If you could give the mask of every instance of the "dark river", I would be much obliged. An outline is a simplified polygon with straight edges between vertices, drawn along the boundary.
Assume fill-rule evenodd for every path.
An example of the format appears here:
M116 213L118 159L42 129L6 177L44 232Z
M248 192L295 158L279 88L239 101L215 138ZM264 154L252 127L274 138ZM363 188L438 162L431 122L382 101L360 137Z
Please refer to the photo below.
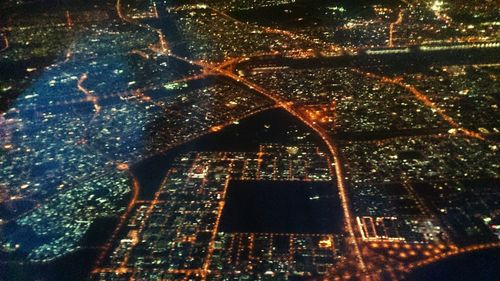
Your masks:
M435 280L458 281L491 281L500 280L500 248L473 252L449 258L426 266L415 270L408 276L407 281L431 281Z

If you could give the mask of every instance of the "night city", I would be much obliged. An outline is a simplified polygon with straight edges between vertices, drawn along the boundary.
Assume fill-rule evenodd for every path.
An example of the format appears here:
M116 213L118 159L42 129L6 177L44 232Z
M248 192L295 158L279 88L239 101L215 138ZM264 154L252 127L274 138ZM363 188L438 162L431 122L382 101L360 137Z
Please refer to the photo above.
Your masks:
M0 281L330 281L493 281L500 280L500 0L0 0Z

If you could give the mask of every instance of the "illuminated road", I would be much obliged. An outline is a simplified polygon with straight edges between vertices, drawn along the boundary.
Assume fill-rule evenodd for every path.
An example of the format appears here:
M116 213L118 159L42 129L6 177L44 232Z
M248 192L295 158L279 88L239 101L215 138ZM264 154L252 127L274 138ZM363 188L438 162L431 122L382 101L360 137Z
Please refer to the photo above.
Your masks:
M294 33L289 31L265 26L253 25L239 20L233 17L222 11L205 4L199 5L185 5L174 7L167 8L168 11L186 11L207 10L224 18L227 20L232 22L237 25L247 26L248 27L257 29L254 31L257 31L269 34L275 34L284 36L292 39L301 41L306 42L313 45L320 46L326 51L335 52L339 54L344 50L338 45L326 42L318 38L312 38L306 35Z
M101 107L98 103L98 99L97 96L83 86L83 82L88 78L88 74L82 74L77 83L77 87L79 91L83 92L86 96L85 100L93 104L95 111L94 117L100 113Z
M217 215L213 230L212 231L206 257L202 267L203 272L202 273L203 280L206 280L206 276L209 271L209 268L216 245L216 240L220 222L224 208L226 197L227 192L233 168L233 160L229 163L229 167L226 179L224 183L224 187L222 193L220 197L219 206ZM206 177L203 181L206 182Z
M388 47L394 47L394 42L393 44L394 38L394 28L396 25L400 25L402 23L405 10L403 8L399 13L396 21L390 24L389 29L389 36Z
M67 9L65 13L67 25L69 29L72 29L73 25L73 20L72 22L71 16L68 10Z
M155 194L154 198L150 204L143 219L142 220L138 231L138 235L142 234L143 231L155 207L158 203L160 195L161 195L162 187L165 186L167 179L168 181L168 177L170 174L170 170L169 170L164 177L159 189L158 190ZM126 268L130 257L130 255L135 247L138 243L139 242L138 237L134 237L132 244L127 250L127 252L125 256L120 265L120 268Z
M140 185L137 179L128 169L128 165L122 166L126 164L119 164L117 168L120 170L127 170L132 178L133 182L132 188L133 188L131 201L130 200L126 210L120 217L117 225L112 234L106 243L104 244L99 256L96 260L94 272L96 272L98 266L100 266L113 245L113 244L118 236L120 231L130 215L133 210L136 203L138 199L140 191Z
M311 38L308 36L302 34L298 34L288 31L280 29L275 28L258 26L263 32L270 34L276 34L288 37L294 40L298 40L309 43L309 44L320 45L330 51L342 52L342 49L338 45L327 43L315 38ZM249 24L241 21L231 16L226 13L216 9L210 6L205 7L214 13L215 13L237 24L250 26Z
M124 15L122 11L122 7L121 0L117 0L115 4L115 9L117 14L119 18L125 22L141 27L156 33L159 35L160 35L160 41L162 35L160 30L133 20Z
M474 138L485 141L485 138L482 134L472 131L460 126L453 118L446 114L444 110L442 109L427 97L427 96L411 85L404 83L401 79L395 78L391 78L384 76L378 75L373 73L360 71L355 69L352 70L357 73L365 76L369 78L376 79L384 83L396 85L403 88L414 95L416 99L423 103L426 106L436 113L445 121L452 127L456 129L460 132L469 137Z

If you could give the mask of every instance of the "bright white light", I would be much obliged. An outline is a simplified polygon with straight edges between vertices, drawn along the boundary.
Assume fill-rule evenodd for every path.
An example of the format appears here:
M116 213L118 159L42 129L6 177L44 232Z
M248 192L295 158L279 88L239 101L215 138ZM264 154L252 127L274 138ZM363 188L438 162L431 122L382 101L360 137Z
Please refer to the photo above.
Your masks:
M443 1L436 0L433 4L431 8L433 11L437 12L441 11L442 5L444 4Z

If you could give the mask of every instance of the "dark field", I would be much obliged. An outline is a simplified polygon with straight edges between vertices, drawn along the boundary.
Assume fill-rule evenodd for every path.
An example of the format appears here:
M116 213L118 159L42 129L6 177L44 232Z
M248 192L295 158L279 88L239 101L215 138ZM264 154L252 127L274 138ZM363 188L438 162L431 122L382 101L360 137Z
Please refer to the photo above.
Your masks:
M336 192L336 188L332 182L266 181L234 181L230 183L219 231L224 232L252 232L275 233L337 233L341 231L342 225L342 212L339 200Z

